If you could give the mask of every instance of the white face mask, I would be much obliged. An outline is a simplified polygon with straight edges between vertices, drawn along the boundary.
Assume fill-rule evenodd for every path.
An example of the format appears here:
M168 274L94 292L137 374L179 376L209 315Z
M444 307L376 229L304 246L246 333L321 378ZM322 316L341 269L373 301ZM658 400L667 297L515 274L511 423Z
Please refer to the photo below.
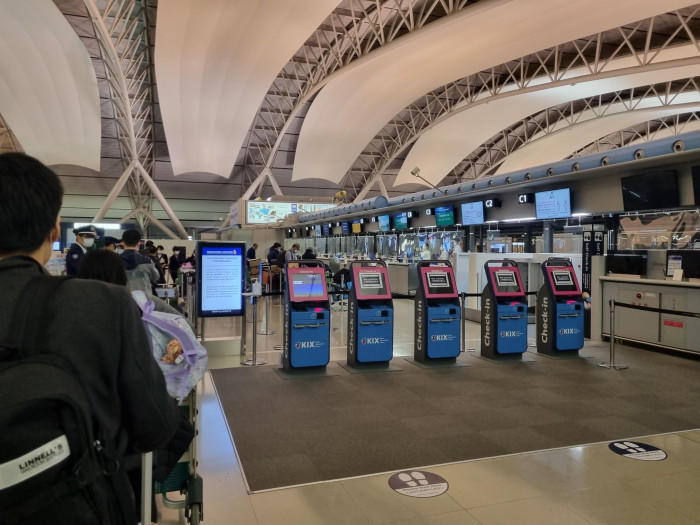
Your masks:
M95 239L90 237L84 237L83 240L83 246L86 248L90 248L94 246L94 243Z
M118 254L122 254L124 251L124 249L119 247L116 248L116 253Z

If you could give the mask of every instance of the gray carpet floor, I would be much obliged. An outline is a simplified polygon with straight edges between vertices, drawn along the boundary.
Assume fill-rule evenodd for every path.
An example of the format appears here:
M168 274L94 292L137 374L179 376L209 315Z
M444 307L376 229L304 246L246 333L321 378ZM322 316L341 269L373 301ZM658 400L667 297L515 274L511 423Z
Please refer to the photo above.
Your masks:
M350 373L337 363L330 363L326 374L307 373L298 377L282 373L273 366L212 370L212 375L251 491L470 459L690 429L700 427L700 361L633 348L618 347L618 361L631 365L629 370L613 371L596 366L607 357L605 346L584 348L579 359L555 359L527 352L528 362L494 362L470 353L459 358L467 366L426 368L417 366L408 358L394 358L391 372Z

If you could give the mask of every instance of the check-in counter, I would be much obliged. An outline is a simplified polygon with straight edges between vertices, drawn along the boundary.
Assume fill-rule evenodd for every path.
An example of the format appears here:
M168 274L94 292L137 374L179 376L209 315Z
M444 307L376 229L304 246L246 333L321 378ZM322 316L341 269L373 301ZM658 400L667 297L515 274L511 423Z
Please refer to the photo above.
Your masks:
M609 336L610 328L609 302L612 298L617 302L667 310L700 313L700 283L692 282L637 278L630 278L622 276L600 276L602 303L600 307L602 335ZM676 350L696 352L700 353L700 318L632 309L619 306L615 310L615 335L619 338Z

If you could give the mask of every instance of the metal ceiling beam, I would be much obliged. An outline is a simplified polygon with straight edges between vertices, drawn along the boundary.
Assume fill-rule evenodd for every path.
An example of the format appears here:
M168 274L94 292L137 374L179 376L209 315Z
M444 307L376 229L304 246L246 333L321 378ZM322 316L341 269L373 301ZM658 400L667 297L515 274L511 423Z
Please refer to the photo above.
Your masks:
M357 161L373 166L372 172L365 180L354 200L363 200L389 167L430 128L456 114L472 107L499 99L571 84L570 71L584 67L588 74L574 78L577 83L613 77L622 74L641 73L675 65L679 66L699 63L700 57L662 62L660 56L662 51L683 42L700 46L696 35L699 31L696 22L700 7L693 7L685 13L675 12L656 16L607 33L601 33L552 47L445 85L427 94L399 113L371 142L371 151L381 150L385 151L384 158L366 158L361 154ZM660 44L655 44L650 36L661 19L671 26ZM614 58L633 57L638 64L623 71L611 67ZM455 92L459 95L455 102Z
M84 0L100 47L110 89L121 155L125 170L94 219L95 223L101 220L126 186L133 210L129 215L137 220L144 232L149 223L153 223L172 238L187 238L186 231L153 180L153 95L152 91L150 49L148 38L148 23L146 17L146 9L141 0L107 1L102 12L94 0ZM152 205L154 196L175 226L177 235L152 216Z
M458 12L477 0L390 0L371 2L363 0L347 0L343 7L337 8L298 52L291 61L297 68L300 64L305 74L291 75L284 68L278 77L294 82L294 90L274 83L271 90L277 98L286 91L292 110L283 111L263 105L258 114L270 112L282 114L285 119L283 124L276 129L277 136L264 153L264 165L260 173L271 168L284 136L306 105L328 81L332 74L352 62L393 41L400 36L418 29L438 18ZM254 181L269 179L275 189L274 175L270 171L266 177L256 177ZM336 36L329 39L329 32Z
M23 151L19 143L9 127L4 120L0 113L0 154L4 153L19 152Z

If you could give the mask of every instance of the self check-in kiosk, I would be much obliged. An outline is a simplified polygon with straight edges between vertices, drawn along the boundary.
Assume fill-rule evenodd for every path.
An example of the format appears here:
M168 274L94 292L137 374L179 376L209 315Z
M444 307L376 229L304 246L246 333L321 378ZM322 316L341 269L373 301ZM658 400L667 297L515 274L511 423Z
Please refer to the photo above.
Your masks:
M322 264L316 261L300 262L285 266L285 295L283 345L283 368L294 368L326 366L330 358L330 312L324 268Z
M393 304L387 270L384 261L352 261L350 269L353 277L349 300L348 319L347 361L349 365L356 366L365 363L385 363L392 359L393 353Z
M421 361L440 359L454 359L460 354L460 348L461 308L457 291L456 283L451 264L447 261L420 261L418 265L418 285L414 302L415 310L414 359Z
M537 352L553 355L562 352L576 352L584 346L584 307L581 292L571 260L562 258L550 258L542 263L542 269L544 276L544 283L537 294Z
M526 295L517 264L512 260L490 260L485 263L484 268L486 275L487 283L482 292L481 311L481 354L486 357L495 358L503 357L520 358L527 349L527 306Z

